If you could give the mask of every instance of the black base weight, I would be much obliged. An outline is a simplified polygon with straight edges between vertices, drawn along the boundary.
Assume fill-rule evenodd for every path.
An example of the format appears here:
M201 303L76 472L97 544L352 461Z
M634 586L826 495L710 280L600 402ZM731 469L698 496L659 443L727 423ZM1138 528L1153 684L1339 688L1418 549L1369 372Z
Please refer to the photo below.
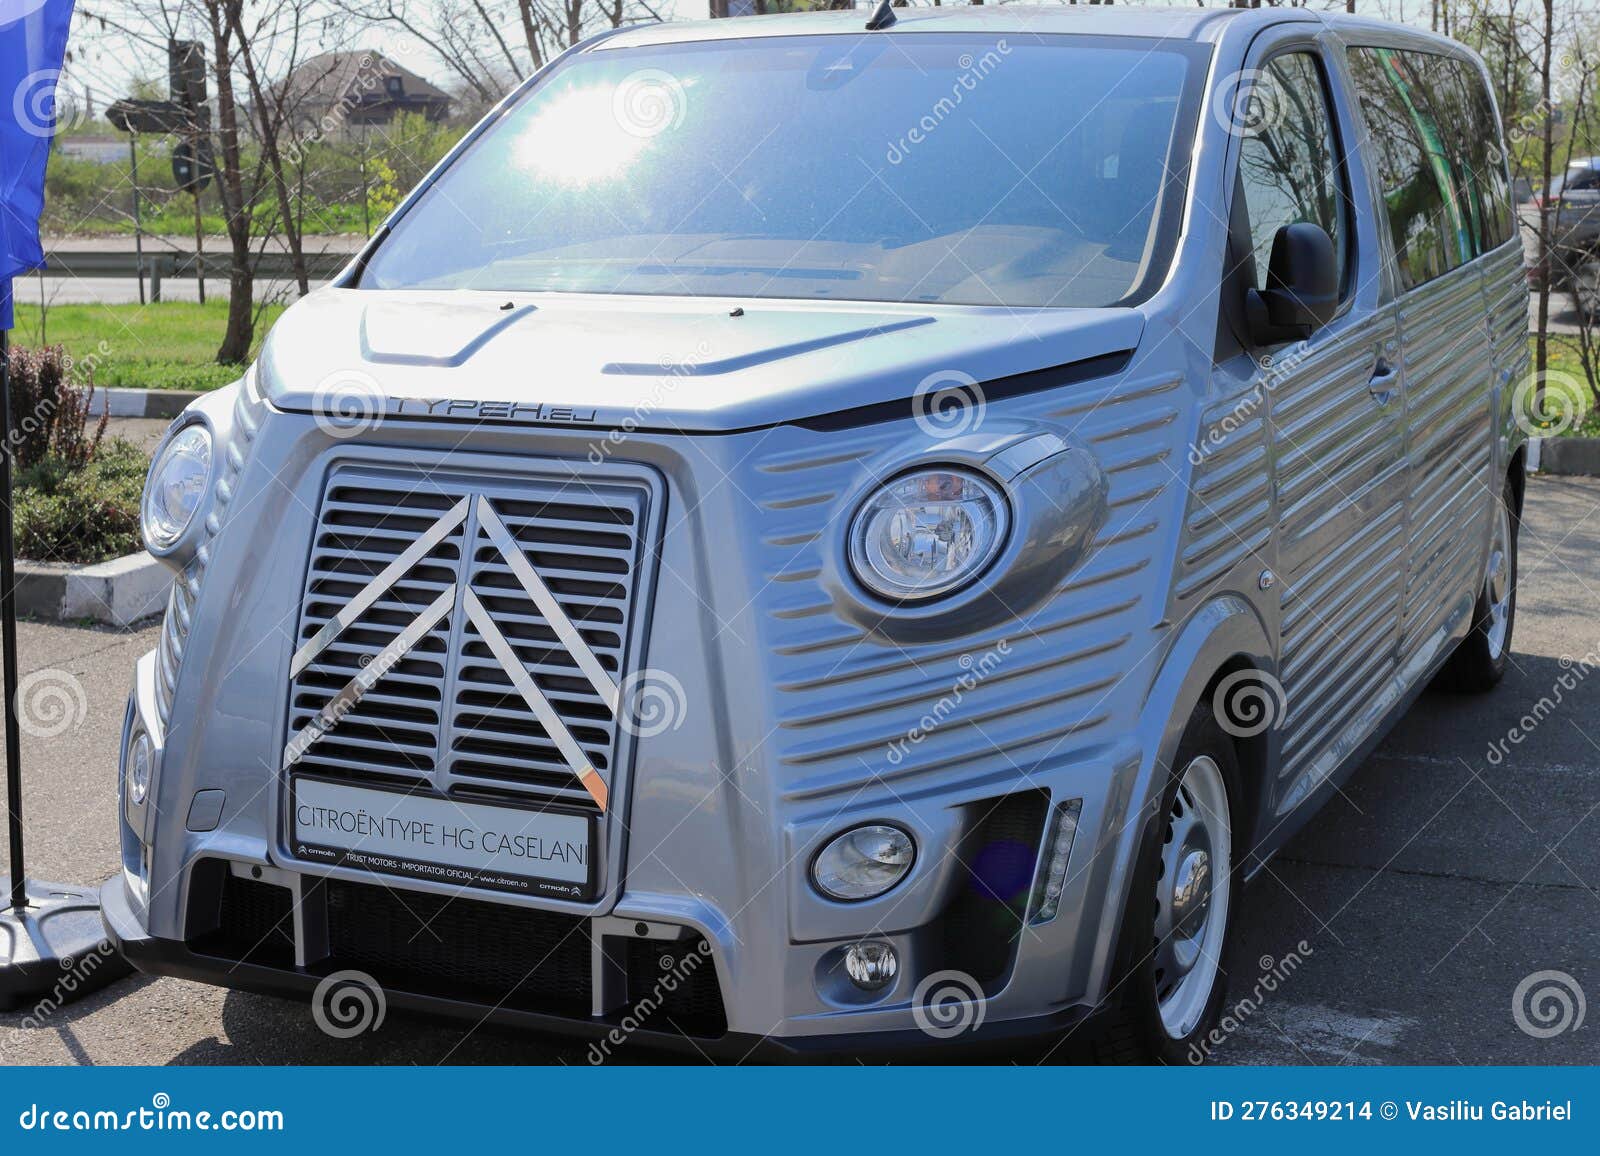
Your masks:
M28 905L19 910L8 906L0 909L0 1012L54 1008L94 991L131 972L131 967L107 940L101 918L97 889L25 880ZM0 885L0 895L10 895L9 880Z

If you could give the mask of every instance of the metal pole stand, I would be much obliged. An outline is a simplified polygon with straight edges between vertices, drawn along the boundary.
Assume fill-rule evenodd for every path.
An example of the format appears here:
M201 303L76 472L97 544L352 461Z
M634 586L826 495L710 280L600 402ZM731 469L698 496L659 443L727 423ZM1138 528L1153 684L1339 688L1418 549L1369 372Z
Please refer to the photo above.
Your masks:
M3 883L8 905L0 913L0 1011L34 1007L51 1010L127 974L132 969L107 940L101 919L97 889L28 880L24 874L20 734L17 706L18 674L12 505L12 449L8 333L0 328L0 455L0 496L5 504L0 516L0 662L3 666L6 780L10 873Z

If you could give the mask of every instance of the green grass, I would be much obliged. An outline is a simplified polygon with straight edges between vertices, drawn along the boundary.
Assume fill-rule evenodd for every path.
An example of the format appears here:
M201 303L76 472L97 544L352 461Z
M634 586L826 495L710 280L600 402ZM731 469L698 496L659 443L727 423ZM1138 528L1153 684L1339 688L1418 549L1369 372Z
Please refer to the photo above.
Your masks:
M1581 413L1584 418L1564 431L1560 436L1600 437L1600 407L1597 403L1593 387L1587 382L1575 337L1552 336L1549 343L1548 371L1545 380L1546 410L1552 414ZM1566 395L1562 401L1551 399L1552 394ZM1530 357L1534 343L1530 337Z
M47 343L63 345L74 361L80 380L91 369L95 386L208 390L230 383L243 373L242 364L217 365L215 357L226 327L227 301L215 298L202 306L193 302L165 302L160 304L64 305L50 307L45 316L42 337L40 310L18 303L13 339L18 345L35 346ZM256 328L256 346L283 309L275 304L261 311Z

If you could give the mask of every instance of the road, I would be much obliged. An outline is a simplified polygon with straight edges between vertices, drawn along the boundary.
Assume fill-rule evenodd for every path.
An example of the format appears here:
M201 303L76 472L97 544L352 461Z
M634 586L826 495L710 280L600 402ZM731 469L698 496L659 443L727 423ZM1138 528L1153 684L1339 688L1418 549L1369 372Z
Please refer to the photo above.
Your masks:
M53 276L47 271L17 279L15 290L18 310L37 307L42 293L46 305L83 304L123 304L141 300L137 278ZM134 238L129 235L76 238L45 238L46 254L62 254L68 261L73 252L98 251L135 252ZM207 236L203 244L208 299L225 297L228 291L227 266L230 247L226 236ZM309 236L303 241L306 253L335 253L347 258L357 252L366 241L361 235L338 234ZM255 284L255 300L293 301L298 289L291 279L261 278ZM143 251L147 257L174 251L193 251L193 236L152 236L144 238ZM163 300L192 301L198 300L198 283L190 277L168 277L162 283ZM280 251L285 245L280 237L268 243ZM312 281L313 289L326 282Z
M1427 693L1332 802L1245 892L1227 968L1237 1024L1215 1051L1216 1062L1342 1064L1600 1063L1600 1034L1593 1023L1541 1040L1517 1027L1512 994L1530 974L1560 970L1600 997L1600 666L1586 673L1582 660L1600 664L1600 479L1535 478L1530 486L1523 536L1513 669L1498 690L1481 698ZM572 1042L420 1019L392 1011L378 1032L342 1042L321 1034L304 1005L168 979L132 978L29 1028L16 1016L0 1016L0 1063L209 1063L585 1063L583 1047ZM105 877L115 869L115 761L128 673L136 656L156 644L155 628L126 632L26 623L20 628L24 671L63 670L78 678L87 700L82 725L51 741L25 736L32 864L39 877L81 882ZM1487 751L1557 690L1563 700L1495 763ZM656 1060L650 1052L631 1051L622 1059ZM1071 1043L1051 1060L1077 1058Z

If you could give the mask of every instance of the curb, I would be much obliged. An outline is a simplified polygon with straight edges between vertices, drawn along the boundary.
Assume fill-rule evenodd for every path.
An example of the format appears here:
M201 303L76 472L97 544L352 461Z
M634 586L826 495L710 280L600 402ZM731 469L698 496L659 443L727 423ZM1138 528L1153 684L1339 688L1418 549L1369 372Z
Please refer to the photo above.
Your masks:
M153 418L171 419L176 417L192 402L204 396L202 392L186 390L166 390L112 387L95 390L97 394L104 395L107 411L112 417Z
M16 567L17 612L49 620L70 621L86 619L124 628L162 612L173 577L172 571L147 553L142 551L106 562L78 566L17 560Z
M1531 468L1542 474L1565 476L1600 476L1600 438L1580 437L1561 437L1555 438L1535 439L1530 448L1528 459Z

